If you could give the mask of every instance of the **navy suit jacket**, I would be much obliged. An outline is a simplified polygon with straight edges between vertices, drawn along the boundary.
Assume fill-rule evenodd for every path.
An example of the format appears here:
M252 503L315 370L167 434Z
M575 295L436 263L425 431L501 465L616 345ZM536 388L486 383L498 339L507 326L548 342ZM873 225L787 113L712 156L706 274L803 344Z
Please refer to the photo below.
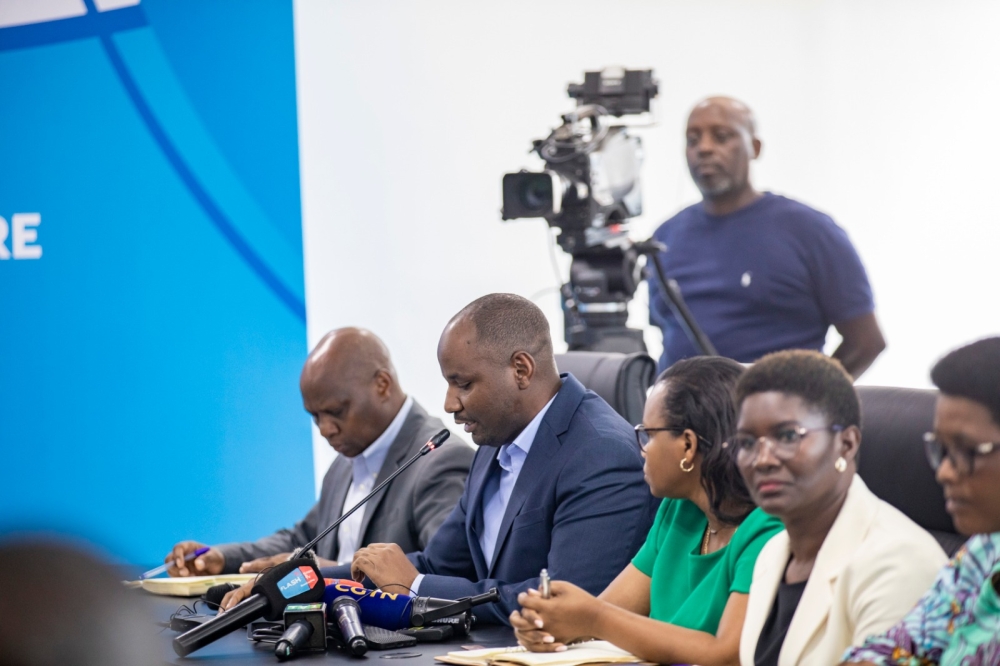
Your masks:
M501 594L499 603L480 606L473 611L481 622L508 623L509 613L518 607L517 594L537 585L540 569L547 568L551 578L568 581L598 595L627 565L643 543L660 502L652 496L643 478L642 463L632 427L594 392L588 390L571 375L565 373L561 389L543 419L512 492L499 532L492 562L487 562L478 542L483 525L482 494L489 476L499 474L498 447L480 447L475 455L461 500L424 549L407 556L424 576L418 595L452 599L483 593L496 586Z

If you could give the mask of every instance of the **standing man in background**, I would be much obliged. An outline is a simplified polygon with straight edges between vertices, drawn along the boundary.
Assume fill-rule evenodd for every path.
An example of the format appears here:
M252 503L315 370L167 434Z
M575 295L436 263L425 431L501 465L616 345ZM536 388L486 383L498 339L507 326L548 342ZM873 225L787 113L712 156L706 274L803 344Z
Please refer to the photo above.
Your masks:
M301 522L256 541L218 545L186 565L182 558L204 545L197 541L180 541L163 561L175 563L168 572L173 576L205 575L258 572L288 559L291 551L309 542L409 459L444 425L403 392L385 344L369 330L345 328L329 332L309 355L299 381L305 410L311 414L320 432L338 454L325 476L319 500ZM424 548L460 498L474 451L459 440L453 440L419 461L317 544L316 551L324 566L350 562L356 549L373 542L398 542L413 550Z
M711 97L697 104L689 116L686 132L686 160L692 177L704 200L681 211L655 231L654 238L668 246L661 258L669 278L675 279L690 310L720 354L747 364L770 352L786 349L822 350L829 327L833 324L844 340L832 355L857 379L887 346L874 313L872 290L860 258L844 231L828 216L789 198L755 190L749 179L749 162L759 156L761 148L751 110L743 103L727 97ZM663 330L663 351L658 370L698 353L669 309L656 279L650 279L650 321Z

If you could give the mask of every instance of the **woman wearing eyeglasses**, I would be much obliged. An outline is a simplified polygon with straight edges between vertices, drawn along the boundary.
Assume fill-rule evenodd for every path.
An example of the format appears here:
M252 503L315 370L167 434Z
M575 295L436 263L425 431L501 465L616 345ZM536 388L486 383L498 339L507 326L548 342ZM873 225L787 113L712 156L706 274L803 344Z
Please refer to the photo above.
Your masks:
M946 558L936 540L896 509L875 496L855 473L860 442L860 405L850 377L838 362L813 351L785 351L763 357L740 378L735 392L738 415L737 432L729 442L754 501L767 513L780 518L785 528L763 547L755 567L740 644L741 666L781 666L837 664L846 648L900 620L931 581Z
M739 363L719 357L699 357L676 363L659 377L646 403L642 424L636 427L637 442L645 459L644 474L654 496L665 498L645 543L631 563L598 598L569 583L558 581L551 583L551 598L545 599L536 591L518 596L523 609L509 616L520 643L534 651L564 650L567 643L587 636L607 640L647 661L659 663L694 663L709 666L735 663L754 563L765 542L782 528L779 522L754 507L730 451L723 445L732 432L736 417L731 392L743 369Z
M1000 663L1000 379L1000 338L989 338L964 347L945 356L933 369L930 377L941 392L936 405L934 432L925 437L928 457L942 487L957 531L973 536L939 574L933 585L901 622L884 633L868 638L860 647L850 649L845 662L902 665L994 666Z

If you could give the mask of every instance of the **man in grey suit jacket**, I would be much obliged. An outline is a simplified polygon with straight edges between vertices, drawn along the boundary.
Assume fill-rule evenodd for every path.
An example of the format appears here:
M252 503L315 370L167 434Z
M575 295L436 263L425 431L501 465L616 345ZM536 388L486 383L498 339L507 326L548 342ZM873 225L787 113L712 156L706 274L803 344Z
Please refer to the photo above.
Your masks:
M164 561L174 561L169 574L178 576L260 571L288 558L291 551L307 543L408 460L431 436L445 427L402 391L386 347L372 332L346 327L327 334L310 354L302 371L300 386L304 405L322 434L339 454L326 473L319 500L301 522L256 541L217 545L187 565L182 558L204 545L193 540L178 543ZM459 440L453 440L420 460L315 546L322 563L349 562L355 550L370 543L389 542L404 544L410 550L422 550L460 498L474 451Z

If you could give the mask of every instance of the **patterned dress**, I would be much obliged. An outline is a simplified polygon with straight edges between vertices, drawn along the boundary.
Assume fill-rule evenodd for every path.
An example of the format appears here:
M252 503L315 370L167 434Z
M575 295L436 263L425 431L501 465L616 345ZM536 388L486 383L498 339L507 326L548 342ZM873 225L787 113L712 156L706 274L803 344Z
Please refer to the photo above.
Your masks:
M852 647L844 654L844 661L853 662L869 661L880 665L903 666L998 666L1000 658L1000 533L973 536L960 550L951 562L943 568L931 589L920 599L914 609L899 623L880 635L868 637L860 647Z

